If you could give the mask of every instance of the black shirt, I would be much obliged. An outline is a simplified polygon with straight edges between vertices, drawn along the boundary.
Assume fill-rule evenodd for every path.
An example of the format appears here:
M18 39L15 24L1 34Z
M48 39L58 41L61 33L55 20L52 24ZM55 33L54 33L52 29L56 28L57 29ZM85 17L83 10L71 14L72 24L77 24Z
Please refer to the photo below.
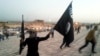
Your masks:
M28 54L35 55L37 53L38 55L38 46L40 41L43 41L48 39L49 38L49 34L45 37L37 37L29 38L31 37L27 38L26 39L24 43L23 41L23 46L29 45L28 46L28 52L27 50Z

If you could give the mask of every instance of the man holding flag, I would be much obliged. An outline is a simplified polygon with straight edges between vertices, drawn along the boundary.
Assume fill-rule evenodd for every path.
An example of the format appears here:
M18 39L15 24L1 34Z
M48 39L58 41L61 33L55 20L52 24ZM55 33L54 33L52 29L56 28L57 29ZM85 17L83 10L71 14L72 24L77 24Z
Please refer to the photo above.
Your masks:
M19 49L19 54L21 54L25 46L27 45L28 46L28 50L27 50L27 56L39 56L39 52L38 52L38 45L39 45L39 42L43 41L48 39L50 35L52 33L52 31L49 32L45 37L39 37L37 36L37 32L35 30L30 30L28 32L29 33L29 38L27 38L25 39L25 35L24 35L24 20L23 20L23 15L22 16L21 36L20 37L21 37L21 40L20 40L20 49ZM25 39L25 40L24 40Z

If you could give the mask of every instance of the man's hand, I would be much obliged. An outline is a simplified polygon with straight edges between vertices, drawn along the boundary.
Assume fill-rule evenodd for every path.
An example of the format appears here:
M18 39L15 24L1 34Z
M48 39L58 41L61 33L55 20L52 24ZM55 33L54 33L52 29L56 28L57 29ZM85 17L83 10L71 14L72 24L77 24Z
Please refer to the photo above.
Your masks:
M24 39L20 39L20 45L19 50L19 54L21 54L24 47L23 46Z

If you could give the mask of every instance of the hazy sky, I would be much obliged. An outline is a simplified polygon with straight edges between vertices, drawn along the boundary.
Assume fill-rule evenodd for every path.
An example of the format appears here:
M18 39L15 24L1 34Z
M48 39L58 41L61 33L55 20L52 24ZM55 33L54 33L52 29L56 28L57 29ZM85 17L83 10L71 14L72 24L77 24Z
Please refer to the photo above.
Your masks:
M37 19L42 19L46 21L51 21L55 22L53 21L58 21L68 6L68 4L69 4L71 0L0 0L0 21L7 21L9 20L13 21L13 20L17 21L21 21L21 15L24 14L25 21L31 21ZM73 13L73 17L74 21L85 22L91 22L89 23L93 22L92 23L96 22L100 22L100 0L73 0L73 9L72 7L73 11L72 9Z

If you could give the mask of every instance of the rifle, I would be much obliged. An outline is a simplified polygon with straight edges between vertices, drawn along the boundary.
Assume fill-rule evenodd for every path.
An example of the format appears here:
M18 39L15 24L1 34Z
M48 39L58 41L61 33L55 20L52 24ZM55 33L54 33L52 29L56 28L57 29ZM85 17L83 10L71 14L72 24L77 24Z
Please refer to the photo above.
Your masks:
M24 31L24 17L23 19L24 16L22 14L22 18L21 29L21 33L20 38L21 36L20 43L19 49L19 53L20 55L23 49L23 42L25 38Z

